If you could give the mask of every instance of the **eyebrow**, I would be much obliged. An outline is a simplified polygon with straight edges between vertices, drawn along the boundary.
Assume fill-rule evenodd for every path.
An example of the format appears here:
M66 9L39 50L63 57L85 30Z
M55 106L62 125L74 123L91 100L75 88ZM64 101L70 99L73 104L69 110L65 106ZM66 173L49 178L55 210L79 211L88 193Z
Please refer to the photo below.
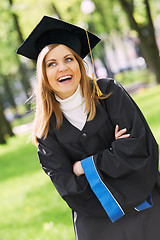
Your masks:
M73 54L71 53L69 54L68 54L63 57L64 59L69 56L73 56ZM56 61L56 59L50 59L46 61L46 63L50 61Z

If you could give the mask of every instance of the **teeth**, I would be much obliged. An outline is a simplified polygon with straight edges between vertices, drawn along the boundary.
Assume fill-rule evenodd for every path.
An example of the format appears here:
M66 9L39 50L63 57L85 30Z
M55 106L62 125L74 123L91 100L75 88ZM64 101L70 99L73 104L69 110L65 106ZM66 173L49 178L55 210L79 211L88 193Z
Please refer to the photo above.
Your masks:
M72 77L70 76L65 76L60 78L57 80L60 81L67 79Z

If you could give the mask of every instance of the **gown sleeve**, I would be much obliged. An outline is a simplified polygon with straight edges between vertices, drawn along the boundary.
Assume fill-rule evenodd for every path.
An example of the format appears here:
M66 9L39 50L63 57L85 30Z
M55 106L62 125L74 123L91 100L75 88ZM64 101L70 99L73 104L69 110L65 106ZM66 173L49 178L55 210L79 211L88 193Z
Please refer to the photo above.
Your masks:
M105 92L106 94L111 93L111 94L107 99L103 100L103 104L109 116L113 129L118 124L120 129L127 128L130 138L123 138L113 141L111 145L111 149L107 149L94 155L82 160L81 163L87 179L93 191L101 203L103 207L113 222L123 216L126 212L139 211L152 206L152 201L150 193L151 193L155 184L158 172L158 146L146 121L141 112L133 100L121 85L114 80L109 80L108 86ZM102 84L105 85L105 79Z
M94 195L84 175L77 177L73 172L73 164L65 151L58 142L54 133L49 131L48 135L45 139L41 138L42 139L38 138L38 155L40 164L42 168L45 172L50 178L61 197L66 201L68 205L72 210L87 216L92 215L92 209L87 205L92 205L91 201L87 201L90 199L92 200ZM95 216L96 214L105 215L106 214L100 205L100 214L98 208L95 212ZM98 200L96 198L97 202L98 204Z

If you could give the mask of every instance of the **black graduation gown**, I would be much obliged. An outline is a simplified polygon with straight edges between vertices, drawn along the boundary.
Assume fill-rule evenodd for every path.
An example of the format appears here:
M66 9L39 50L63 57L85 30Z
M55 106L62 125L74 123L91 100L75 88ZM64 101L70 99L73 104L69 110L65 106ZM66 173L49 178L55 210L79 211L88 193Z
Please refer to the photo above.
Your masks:
M38 139L38 153L40 164L44 170L49 176L57 190L73 211L75 222L75 229L78 240L117 239L135 239L134 234L128 234L127 232L135 232L136 240L149 240L152 226L154 232L158 233L158 226L155 230L156 223L160 221L160 198L159 193L155 187L157 181L158 171L158 146L141 112L137 106L121 85L114 80L110 79L102 79L98 81L101 91L106 94L111 93L109 97L98 104L95 118L91 121L87 122L81 131L75 127L63 116L63 123L60 129L56 131L56 122L54 113L51 118L49 132L46 139ZM91 156L97 172L103 183L109 191L123 211L124 215L113 224L92 189L85 175L75 176L73 172L73 163L76 161L84 160ZM129 138L114 140L114 134L116 123L121 129L126 127L130 136ZM143 203L148 197L152 192L153 207L139 212L136 211L136 207ZM147 226L151 226L144 231L145 221L149 221ZM138 220L138 229L135 224ZM153 238L157 240L160 238Z

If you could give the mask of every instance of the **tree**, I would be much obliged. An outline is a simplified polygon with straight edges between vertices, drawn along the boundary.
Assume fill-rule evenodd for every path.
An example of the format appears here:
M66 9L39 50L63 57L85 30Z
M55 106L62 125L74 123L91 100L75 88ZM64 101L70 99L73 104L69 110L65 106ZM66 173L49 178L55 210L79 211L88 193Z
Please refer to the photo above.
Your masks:
M22 76L21 81L24 91L26 94L27 98L29 98L30 85L28 76L28 70L26 66L21 62L19 60L19 68L21 72ZM18 16L13 10L12 12L13 2L12 0L9 0L10 7L11 9L11 13L14 23L14 27L18 35L19 43L22 44L24 40L19 24ZM28 104L27 106L30 108L30 107Z
M119 1L121 5L128 17L128 18L131 28L135 30L138 34L140 41L140 47L143 55L149 68L155 73L157 81L157 83L160 83L160 63L159 52L156 41L155 35L155 31L152 19L150 6L148 0L143 0L143 2L146 18L145 16L145 21L139 23L135 13L136 13L136 8L134 4L136 2L133 0L128 1L126 0L119 0Z
M70 0L66 1L62 0L57 1L53 0L45 0L47 1L39 0L29 0L31 1L24 0L23 3L24 8L23 11L19 10L22 4L18 0L14 0L14 10L19 18L20 28L22 33L25 38L28 34L39 21L43 15L60 16L64 21L68 21L74 24L87 27L87 22L90 27L93 23L95 32L99 35L108 33L108 37L113 28L122 33L127 29L129 33L129 22L132 29L134 29L138 34L140 41L141 52L142 52L148 66L153 71L154 71L157 78L158 83L160 78L159 69L159 65L158 50L156 44L153 24L150 11L150 7L151 6L153 10L155 0L150 0L150 5L149 7L148 0L106 0L108 1L100 0L92 0L96 6L94 13L90 16L86 16L80 11L80 7L82 0ZM126 12L129 20L128 22L125 17L124 17ZM30 14L33 18L27 18ZM154 15L158 13L154 10ZM52 2L53 4L51 8ZM54 6L55 8L53 12Z
M14 136L14 132L13 134L11 127L4 114L4 110L1 97L0 95L0 144L5 144L6 142L5 137L6 135L13 136Z
M14 98L14 94L13 93L10 85L8 76L1 76L0 76L2 80L3 78L3 83L4 89L7 95L9 102L14 109L17 114L17 106Z
M12 95L12 104L13 102L13 96L14 96L13 92L15 91L14 84L16 77L12 77L12 78L9 76L16 76L20 63L19 59L16 53L18 38L17 32L15 31L15 27L11 16L11 12L8 4L5 1L5 5L3 5L4 1L0 2L1 13L0 32L0 48L1 52L0 57L0 76L1 76L0 80L0 84L4 89L5 95L9 95L10 93L10 100L11 98L11 93ZM10 91L7 90L10 89Z

